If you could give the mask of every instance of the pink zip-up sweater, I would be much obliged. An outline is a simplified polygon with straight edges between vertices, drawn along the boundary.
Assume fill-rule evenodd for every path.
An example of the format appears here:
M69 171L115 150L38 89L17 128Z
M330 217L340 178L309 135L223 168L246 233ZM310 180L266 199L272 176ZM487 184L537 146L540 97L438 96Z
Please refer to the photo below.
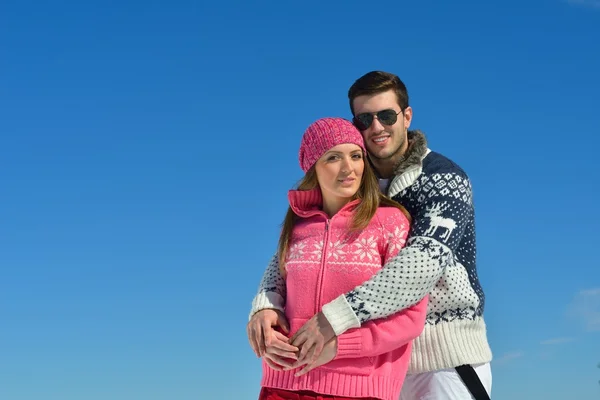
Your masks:
M400 210L394 207L380 207L367 227L358 233L349 234L348 228L358 200L350 202L331 218L321 211L322 199L319 189L308 191L289 191L288 198L292 209L300 218L294 228L285 264L287 293L285 312L290 324L290 337L308 320L320 311L322 306L366 281L403 247L409 230L409 222ZM407 371L413 339L419 335L424 328L427 304L427 297L417 304L387 318L371 321L358 328L352 329L338 336L338 348L336 357L330 362L298 378L293 375L299 370L285 371L275 371L263 362L262 386L294 391L307 390L323 394L347 397L372 397L388 400L397 400Z

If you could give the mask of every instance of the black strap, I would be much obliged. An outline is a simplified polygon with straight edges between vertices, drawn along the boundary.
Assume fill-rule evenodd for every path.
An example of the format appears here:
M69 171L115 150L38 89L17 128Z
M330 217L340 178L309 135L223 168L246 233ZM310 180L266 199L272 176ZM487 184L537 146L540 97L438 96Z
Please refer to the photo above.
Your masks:
M465 385L472 395L475 400L490 400L490 398L473 367L470 365L462 365L455 368Z

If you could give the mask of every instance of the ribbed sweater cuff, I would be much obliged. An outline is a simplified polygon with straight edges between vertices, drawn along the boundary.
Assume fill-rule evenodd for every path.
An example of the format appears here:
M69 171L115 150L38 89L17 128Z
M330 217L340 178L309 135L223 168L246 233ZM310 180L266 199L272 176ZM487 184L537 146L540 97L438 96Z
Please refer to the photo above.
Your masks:
M253 299L251 311L249 315L249 319L251 319L253 315L259 311L266 309L275 309L284 312L284 299L280 295L275 292L268 291L260 293Z
M449 322L442 322L436 325L426 325L423 332L413 343L409 373L413 374L427 372L454 367L465 364L476 364L490 362L493 357L487 339L485 321L480 317L473 321L467 320L460 320Z
M348 358L357 358L361 356L362 344L362 337L358 329L351 332L345 333L337 337L338 342L337 345L337 351L335 359Z
M336 336L339 336L343 333L352 328L357 328L361 326L360 321L356 316L352 308L346 299L344 295L341 295L322 307L322 311L335 332Z

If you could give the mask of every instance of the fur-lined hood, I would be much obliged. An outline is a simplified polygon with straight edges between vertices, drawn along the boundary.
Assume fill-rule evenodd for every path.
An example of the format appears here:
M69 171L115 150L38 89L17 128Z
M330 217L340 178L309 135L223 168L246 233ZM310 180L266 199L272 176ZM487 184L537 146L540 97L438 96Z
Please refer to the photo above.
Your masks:
M397 163L394 169L394 174L399 175L406 171L410 167L416 165L421 165L423 159L427 153L427 141L424 134L419 130L409 130L407 135L409 144L406 152Z

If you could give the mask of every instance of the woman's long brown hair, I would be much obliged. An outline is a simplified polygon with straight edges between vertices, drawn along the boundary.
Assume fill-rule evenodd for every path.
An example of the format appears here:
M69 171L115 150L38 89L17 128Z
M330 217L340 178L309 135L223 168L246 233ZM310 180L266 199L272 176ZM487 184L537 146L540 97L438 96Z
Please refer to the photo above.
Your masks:
M354 213L350 226L350 231L355 231L363 229L367 226L380 206L395 207L401 210L410 222L411 217L407 210L401 205L395 201L388 198L380 193L378 181L369 162L363 154L364 164L363 176L358 190L351 200L359 199L361 200ZM278 246L278 257L281 273L285 278L285 259L290 243L293 228L298 217L289 206L282 225L282 229ZM307 172L298 185L297 190L305 191L314 189L319 186L314 164Z

